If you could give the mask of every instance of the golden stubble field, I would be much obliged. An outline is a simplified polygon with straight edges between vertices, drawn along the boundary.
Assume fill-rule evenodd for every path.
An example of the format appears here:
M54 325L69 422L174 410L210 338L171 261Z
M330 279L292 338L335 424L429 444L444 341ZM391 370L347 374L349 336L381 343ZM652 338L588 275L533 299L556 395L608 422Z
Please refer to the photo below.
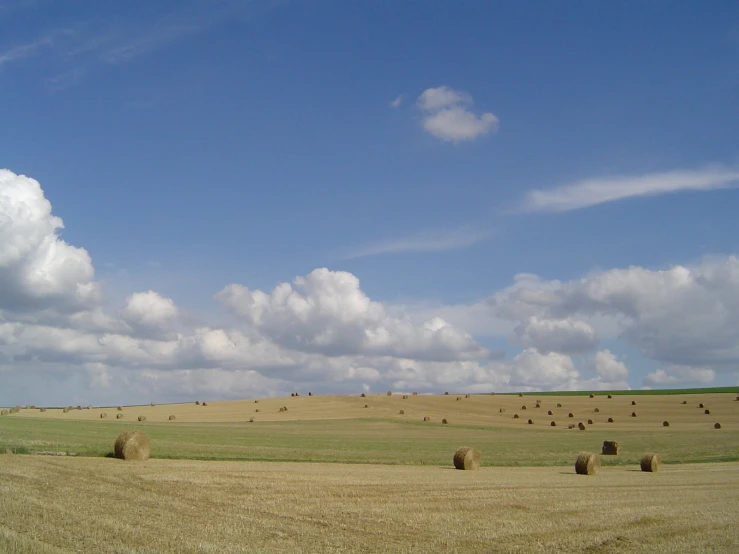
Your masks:
M236 435L272 443L268 447L303 460L302 449L317 441L355 462L364 450L392 464L394 450L426 448L429 459L449 460L432 466L150 459L139 463L101 457L68 457L0 454L0 552L234 553L239 552L626 552L739 552L739 463L665 464L658 473L642 473L632 461L652 443L677 457L699 449L709 452L723 449L725 459L736 459L739 412L736 394L615 395L609 400L605 394L594 396L425 395L311 396L189 404L71 410L25 410L0 418L0 439L12 432L32 435L47 420L46 434L62 430L71 442L115 439L118 430L141 428L163 441L177 441L173 451L191 455L188 435L202 429L228 452L240 447ZM576 476L571 448L585 444L596 453L601 441L615 436L626 443L626 465L608 465L595 476ZM482 440L483 467L474 472L452 469L453 447ZM573 463L552 467L492 467L498 459L522 465L564 449ZM593 419L586 431L568 430L567 425ZM363 435L344 452L341 445L350 440L352 429ZM433 458L435 441L444 445L442 458ZM503 453L497 445L497 436L515 451ZM297 434L309 435L288 451Z

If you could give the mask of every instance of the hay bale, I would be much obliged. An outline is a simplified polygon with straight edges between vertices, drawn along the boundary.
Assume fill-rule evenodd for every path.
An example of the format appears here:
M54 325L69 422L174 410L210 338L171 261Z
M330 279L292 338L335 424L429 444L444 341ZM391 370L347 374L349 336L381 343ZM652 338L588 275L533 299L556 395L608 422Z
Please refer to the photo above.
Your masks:
M67 407L63 408L63 413L67 413L69 412L69 408L65 408Z
M612 395L608 394L610 395L607 395L608 400L609 399L612 399Z
M604 441L602 447L602 455L620 455L621 444L616 441Z
M117 411L122 411L123 408L121 406L117 406Z
M364 394L363 392L360 396L361 398L365 398L366 396L365 392Z
M632 406L636 405L636 401L632 400L631 403Z
M195 405L197 406L201 405L201 402L198 400L196 400Z
M513 417L514 419L518 419L519 417L519 415L518 414L514 414Z
M595 395L591 393L589 396L590 399L591 397L591 399L595 397Z
M611 417L609 417L607 421L609 423L613 423L614 421L615 420Z
M479 451L472 447L463 446L457 449L454 456L453 461L455 468L459 470L475 470L480 467L481 459L481 455Z
M714 424L714 429L721 429L721 424L717 422L717 423Z
M456 397L456 401L460 401L461 399L461 397Z
M287 409L284 406L279 408L279 412L283 412Z
M555 425L556 427L556 423L555 421L551 421L550 426L554 427Z
M500 408L499 411L499 413L503 413L505 412L505 408Z
M150 404L151 407L154 407L155 405L154 401L153 403L152 401Z
M523 394L521 393L518 394L519 397L523 397Z
M640 461L640 466L642 471L647 472L655 472L659 470L661 464L661 460L659 455L655 453L647 453L643 455Z
M116 417L116 419L121 419L123 418L123 414L117 414Z
M541 408L541 405L537 403L535 406L535 408Z
M207 402L202 402L202 406L207 406Z
M447 419L443 418L441 423L444 424L448 424L448 423Z
M470 398L470 396L471 395L467 394L466 393L465 398Z
M291 397L294 397L295 395L295 393L291 393Z
M560 408L562 407L562 404L561 403L557 403L557 407Z
M521 408L522 410L526 410L527 408L524 404Z
M138 417L138 421L141 422L146 421L146 417L142 415L141 415L139 416Z
M403 400L408 399L408 395L403 395L402 398Z
M594 423L595 422L591 419L590 418L587 422L588 425L593 425Z
M449 392L445 392L444 395L449 395Z
M86 408L88 410L92 409L92 406L91 405L87 405Z
M568 429L574 429L575 427L575 425L573 424L569 424L568 427Z
M574 414L573 413L569 413L568 416L569 418L573 418L574 416Z
M98 417L102 418L100 419L107 418L107 413L104 412L99 414L101 415Z
M547 412L547 415L552 416L553 414L553 413L551 410Z
M114 453L116 458L131 461L144 461L149 458L151 451L151 444L149 438L141 431L127 431L121 433L116 440L114 446Z
M45 412L48 410L45 408L40 408L40 412L44 413Z
M312 392L309 391L308 395L309 397L312 396Z
M704 408L704 404L702 403L700 403L698 407L700 408Z
M428 416L424 416L423 421L425 422L430 421L430 417Z
M633 418L637 417L637 416L636 412L632 412L631 415L631 417L635 417Z
M599 411L599 407L598 409L597 407L593 409L594 413L599 413L600 409Z
M412 392L412 396L413 395L415 396L419 394L416 392Z
M249 422L254 422L254 418L252 417L250 417Z
M169 421L173 421L177 419L176 418L175 415L170 415L168 418Z
M75 408L78 410L82 410L82 406L80 405L79 405Z
M577 458L575 464L576 473L582 475L596 475L600 467L600 458L598 455L590 453L580 453Z
M705 409L704 414L706 415L710 415L710 411L709 409Z
M0 415L3 416L8 415L8 413L9 413L7 409L4 409L0 411Z
M35 410L36 408L36 406L35 405L31 405L30 408L30 409Z
M388 391L387 394L387 396L392 396L392 391Z
M526 422L529 424L533 424L533 420L531 419L530 419Z
M665 427L669 427L669 421L665 420L664 422L663 420L663 426Z
M579 422L578 425L579 430L586 430L586 426L581 422Z
M403 415L405 414L404 410L401 409L399 412L399 415Z
M364 408L369 408L369 406L370 405L366 404L365 403Z
M687 404L687 400L684 400L680 403L684 405L685 405Z

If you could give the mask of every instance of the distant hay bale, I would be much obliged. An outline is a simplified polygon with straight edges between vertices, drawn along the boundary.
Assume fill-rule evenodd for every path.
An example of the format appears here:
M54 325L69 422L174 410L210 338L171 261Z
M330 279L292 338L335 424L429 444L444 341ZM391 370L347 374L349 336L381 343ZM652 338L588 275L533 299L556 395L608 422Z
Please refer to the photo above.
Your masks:
M721 429L721 424L717 422L717 423L714 424L714 429Z
M312 392L308 392L308 396L312 396Z
M470 396L471 395L467 394L466 393L465 398L470 398Z
M518 394L519 397L523 397L523 394L521 393Z
M604 441L602 447L602 455L620 455L621 444L616 441Z
M461 399L461 397L456 397L456 401L460 401Z
M291 393L291 397L294 397L295 395L295 393Z
M669 427L670 425L669 421L665 420L664 422L663 420L663 426L665 427Z
M609 417L607 421L609 423L613 423L614 421L615 420L611 417Z
M257 403L259 403L259 400L254 400L255 405ZM365 394L361 395L364 396L364 395Z
M519 417L519 415L518 414L514 414L513 417L514 419L518 419Z
M586 430L586 425L581 422L579 422L578 425L579 430Z
M710 415L710 411L709 409L705 409L704 412L705 415Z
M704 408L704 404L702 403L700 403L698 407L700 408Z
M366 396L365 392L364 394L363 392L360 396L360 397L365 398Z
M500 408L499 411L499 413L503 413L505 412L505 408Z
M591 397L591 399L595 397L595 395L591 393L589 396L590 399Z
M408 395L403 395L402 398L403 400L408 399Z
M404 415L405 414L404 410L401 409L399 412L400 415Z
M117 411L122 411L123 408L121 406L117 406Z
M40 408L40 412L42 412L42 413L47 411L47 409L45 408Z
M574 414L572 413L568 413L568 417L571 418L575 417L574 416Z
M123 418L123 414L117 414L116 417L116 419L121 419Z
M425 422L430 421L430 417L428 416L424 416L423 421Z
M599 413L600 409L599 411L599 407L598 409L597 407L593 409L594 413Z
M557 406L555 407L561 408L562 406L562 404L561 403L557 403Z
M286 409L284 406L279 408L279 412L283 412L287 410Z
M412 396L413 395L415 396L419 394L416 392L412 392Z
M551 421L550 426L554 427L555 425L556 427L556 423L555 421Z
M636 401L632 400L631 403L632 406L636 405Z
M541 405L537 403L535 406L535 408L541 408Z
M35 405L31 405L30 408L30 409L35 410L36 408L36 406Z
M612 399L612 395L608 394L610 395L607 395L608 400L609 399Z
M201 402L198 400L196 400L195 405L197 406L201 405Z
M475 470L480 467L481 459L481 455L479 451L472 447L464 446L457 449L454 456L453 461L455 468L459 470Z
M202 406L207 406L207 402L202 402Z
M138 421L141 422L142 422L146 421L146 416L141 415L139 416L138 417Z
M9 413L7 409L4 409L0 411L0 415L3 416L8 415L8 413Z
M258 407L256 410L255 408L255 412L258 412L256 413L260 412L260 410Z
M528 424L532 424L534 423L532 419L529 419L527 422Z
M647 453L643 455L640 461L640 466L642 471L647 472L655 472L659 470L661 464L661 460L659 455L655 453Z
M80 405L79 405L75 408L78 410L82 410L82 406Z
M69 408L65 407L64 409L63 407L63 413L67 413L69 412Z
M551 415L549 416L553 415L553 413L551 410L547 412L547 415Z
M369 408L369 406L370 405L366 404L365 403L364 408Z
M104 412L99 414L101 415L98 417L102 418L100 419L107 418L107 413Z
M176 418L175 415L170 415L168 418L169 421L173 421L177 419Z
M448 423L447 419L443 418L441 423L444 424L448 424Z
M250 417L249 422L254 422L254 418L252 417Z
M522 410L526 410L527 408L524 404L521 408Z
M388 391L387 394L387 396L392 396L392 391Z
M574 429L576 426L573 424L569 424L568 427L568 429Z
M684 405L685 405L687 404L687 400L684 400L680 403Z
M637 417L637 416L636 412L632 412L631 415L631 417L635 417L633 418Z
M449 395L449 392L445 392L444 395Z
M149 438L141 431L127 431L121 433L116 440L114 446L114 453L116 458L131 461L145 461L150 457L151 449L151 444Z
M295 394L295 397L299 397L300 395L297 391Z
M584 475L596 475L600 467L600 458L598 455L584 452L579 454L575 463L575 469L577 474Z
M593 425L594 423L592 419L589 419L587 422L588 425Z
M156 403L152 402L151 401L150 406L154 407L156 405L154 404Z

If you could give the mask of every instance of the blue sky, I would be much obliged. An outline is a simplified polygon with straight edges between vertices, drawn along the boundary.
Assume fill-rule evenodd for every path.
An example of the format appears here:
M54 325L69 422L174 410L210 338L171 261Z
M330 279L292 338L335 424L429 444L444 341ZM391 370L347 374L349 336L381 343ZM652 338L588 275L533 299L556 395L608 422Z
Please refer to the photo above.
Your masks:
M737 384L739 318L727 314L739 301L738 222L739 197L739 7L733 2L342 2L336 1L102 2L0 1L0 129L0 240L15 247L0 251L0 326L0 378L6 382L0 403L36 402L160 400L283 393L307 387L334 393L393 388L499 390ZM292 282L289 299L272 290Z

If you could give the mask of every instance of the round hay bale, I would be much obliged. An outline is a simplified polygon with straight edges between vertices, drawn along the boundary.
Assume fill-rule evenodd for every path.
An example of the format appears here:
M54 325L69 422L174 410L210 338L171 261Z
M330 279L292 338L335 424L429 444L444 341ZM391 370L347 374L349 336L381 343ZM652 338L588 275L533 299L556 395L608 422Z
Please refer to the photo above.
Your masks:
M42 413L47 411L47 409L45 408L40 408L40 412L42 412Z
M518 414L514 414L513 417L514 419L518 419L519 417L519 415Z
M123 414L117 414L116 417L116 419L121 419L123 418Z
M659 455L655 453L647 453L643 455L640 461L640 466L642 471L647 472L655 472L659 470L661 464L661 460Z
M599 411L599 408L595 407L597 408L594 408L594 413L599 413L600 409Z
M555 407L561 408L562 406L562 404L561 403L557 403L557 406Z
M107 418L107 413L103 412L104 413L101 413L99 417L102 419L103 418Z
M310 392L309 391L308 396L312 396L312 392Z
M253 422L252 423L254 422L254 418L252 417L250 417L249 422Z
M35 410L36 408L36 406L35 405L31 405L30 408L30 409ZM89 410L89 405L88 408Z
M114 446L114 453L116 458L132 461L144 461L149 458L151 451L151 444L149 438L141 431L127 431L121 433L116 440Z
M369 408L369 406L370 405L366 404L365 403L364 408Z
M739 401L739 396L737 396L736 399L736 401Z
M139 416L138 417L138 421L141 422L146 421L146 416L141 415Z
M467 394L466 393L465 398L470 398L470 396L471 395Z
M702 403L700 403L698 407L700 408L704 408L704 404Z
M614 421L615 420L611 417L609 417L607 421L609 423L613 423Z
M202 406L207 406L207 402L202 402Z
M365 398L366 396L365 392L364 394L363 392L360 396L361 398Z
M519 397L523 397L523 394L521 393L518 394Z
M7 413L9 413L7 409L4 409L0 411L0 415L4 416L9 414Z
M568 429L572 429L576 427L575 426L574 424L569 424L568 427Z
M500 408L499 411L499 413L503 413L505 412L505 408Z
M461 399L461 397L456 397L456 401L460 401Z
M413 395L415 396L419 394L416 392L412 392L412 396Z
M612 399L612 395L608 394L610 395L607 395L608 400L609 399Z
M521 408L522 410L526 410L527 408L524 404Z
M687 404L687 400L684 400L680 403L684 405L685 405Z
M589 396L590 399L591 397L591 399L595 397L595 395L591 393Z
M392 391L388 391L387 394L387 396L392 396Z
M717 423L714 424L714 429L721 429L721 424L717 422Z
M472 447L463 446L456 450L453 460L455 468L459 470L475 470L480 467L481 459L481 455L479 451Z
M403 395L402 398L403 400L408 399L408 395Z
M121 406L117 406L117 411L122 411L123 408Z
M704 412L705 415L710 415L710 411L709 409L705 409Z
M199 400L196 400L195 405L198 406L201 404Z
M404 410L401 409L399 412L399 415L403 415L405 414Z
M294 397L295 395L295 393L291 393L291 397Z
M556 422L555 421L551 421L550 426L554 427L556 426Z
M633 418L637 417L637 416L636 412L632 412L631 415L631 417L635 417Z
M602 447L602 455L620 455L621 444L616 441L604 441Z
M63 413L67 413L69 412L69 408L65 408L67 407L63 408Z
M87 405L86 408L88 410L92 409L92 406L91 405Z
M578 425L579 430L586 430L586 426L581 422L579 422Z
M598 455L590 453L580 453L577 458L575 464L576 473L582 475L596 475L600 467L600 458Z
M632 406L636 405L636 401L632 400L631 403Z
M449 395L449 393L447 392L445 392L444 395Z
M430 417L428 416L424 416L423 421L425 422L430 421Z
M254 400L255 405L257 403L259 403L259 400ZM364 396L364 394L361 395Z
M532 424L534 423L532 419L529 419L527 422L528 424Z
M75 408L78 410L82 410L82 406L80 405L79 405Z
M663 420L663 426L665 427L669 427L670 424L669 421L665 420L664 422Z
M552 416L553 414L553 413L550 409L547 413L547 415Z
M168 418L169 421L173 421L177 419L176 418L175 415L170 415Z
M569 413L568 416L569 418L573 418L574 416L574 414L573 413Z
M589 419L587 422L588 425L593 425L594 423L592 419Z
M152 401L150 404L151 407L154 407L155 405L154 401L153 403Z
M448 422L446 418L444 418L441 423L444 424L448 424Z
M536 408L541 408L541 405L540 404L536 404L535 407Z

